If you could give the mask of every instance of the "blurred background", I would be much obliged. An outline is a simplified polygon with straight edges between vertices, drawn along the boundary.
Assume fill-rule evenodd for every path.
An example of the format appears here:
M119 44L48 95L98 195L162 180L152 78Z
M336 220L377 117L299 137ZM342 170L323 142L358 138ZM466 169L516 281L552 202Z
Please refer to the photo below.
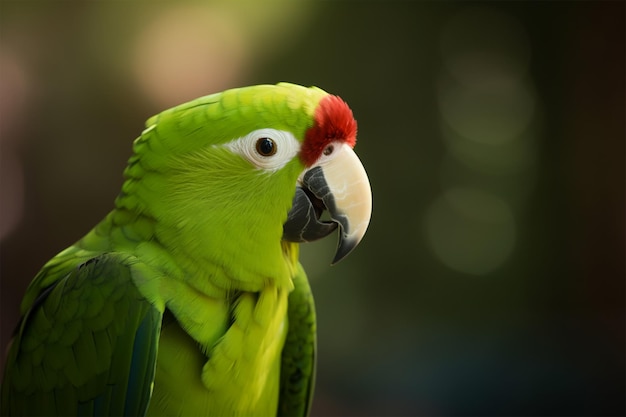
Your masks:
M1 345L5 346L18 319L19 302L27 285L45 261L82 236L111 209L133 141L148 117L170 106L230 87L284 81L317 86L343 97L351 106L360 126L357 151L371 178L375 209L369 231L357 251L332 269L333 238L305 246L302 255L318 303L319 365L313 416L387 415L624 415L625 369L624 159L625 155L625 2L314 2L310 1L102 2L0 2L0 201Z

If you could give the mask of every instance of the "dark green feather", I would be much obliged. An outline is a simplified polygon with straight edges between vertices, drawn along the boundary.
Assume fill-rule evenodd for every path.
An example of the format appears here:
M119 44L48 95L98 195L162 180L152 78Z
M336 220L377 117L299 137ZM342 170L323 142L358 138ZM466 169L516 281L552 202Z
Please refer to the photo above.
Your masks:
M312 400L315 375L316 347L316 322L314 301L306 275L302 267L298 263L298 271L293 279L295 288L289 296L288 313L288 332L282 355L279 402L277 416L305 416L309 414Z
M119 415L144 415L151 393L162 313L142 297L132 281L132 257L105 253L67 271L60 271L59 279L41 293L23 319L10 351L2 388L2 415L70 415L74 416Z

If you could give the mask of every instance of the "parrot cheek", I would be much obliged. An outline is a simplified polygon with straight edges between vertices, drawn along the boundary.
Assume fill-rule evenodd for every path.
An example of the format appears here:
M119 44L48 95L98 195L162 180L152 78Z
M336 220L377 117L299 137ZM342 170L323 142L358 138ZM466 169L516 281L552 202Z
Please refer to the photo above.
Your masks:
M338 245L332 264L336 263L349 254L360 242L368 227L372 208L372 197L368 177L360 161L354 152L347 144L337 144L332 155L323 157L301 175L287 220L283 227L283 239L294 242L309 242L325 237L339 227L340 231ZM321 221L320 217L324 210L328 211L331 221Z

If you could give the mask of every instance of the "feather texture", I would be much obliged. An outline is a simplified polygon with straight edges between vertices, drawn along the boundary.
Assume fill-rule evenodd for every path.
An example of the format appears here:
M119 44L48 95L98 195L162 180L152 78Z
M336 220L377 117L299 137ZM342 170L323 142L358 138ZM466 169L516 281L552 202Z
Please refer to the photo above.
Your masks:
M140 294L133 282L132 258L125 256L104 254L75 266L66 265L67 270L53 269L59 276L58 281L42 294L25 316L11 349L2 389L2 415L142 415L146 409L153 380L161 319L161 313ZM111 310L116 314L106 313Z

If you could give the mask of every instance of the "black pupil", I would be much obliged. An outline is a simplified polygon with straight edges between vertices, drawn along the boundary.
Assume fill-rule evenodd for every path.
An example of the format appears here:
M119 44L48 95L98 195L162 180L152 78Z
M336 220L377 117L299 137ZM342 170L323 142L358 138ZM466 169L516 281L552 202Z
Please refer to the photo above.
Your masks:
M269 138L260 138L257 142L257 150L261 155L265 156L269 156L274 154L275 152L275 145L273 140Z

